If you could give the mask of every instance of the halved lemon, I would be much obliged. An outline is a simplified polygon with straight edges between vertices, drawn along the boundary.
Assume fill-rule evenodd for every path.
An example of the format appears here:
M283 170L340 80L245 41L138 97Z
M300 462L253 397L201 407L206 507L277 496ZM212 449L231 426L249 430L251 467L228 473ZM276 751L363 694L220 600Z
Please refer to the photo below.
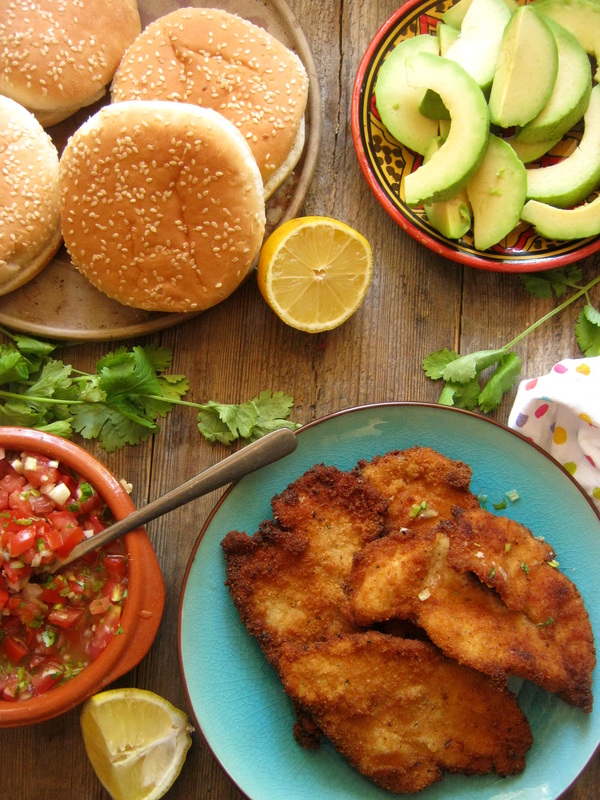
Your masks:
M308 216L290 220L279 227L268 237L260 252L257 277L260 290L265 300L278 317L290 326L303 331L314 333L330 330L342 324L357 310L363 301L371 281L373 265L372 251L368 241L358 232L344 223L333 218L318 216Z
M179 775L191 743L191 728L186 714L155 693L135 688L124 688L105 691L91 697L84 703L80 717L85 749L96 774L113 800L156 800L164 795Z

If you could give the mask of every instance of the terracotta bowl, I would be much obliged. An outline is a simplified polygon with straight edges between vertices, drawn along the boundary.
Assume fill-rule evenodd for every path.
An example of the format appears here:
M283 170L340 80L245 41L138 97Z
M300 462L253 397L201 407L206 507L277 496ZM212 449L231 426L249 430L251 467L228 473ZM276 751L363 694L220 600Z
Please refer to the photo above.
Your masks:
M144 529L140 528L124 537L128 560L128 591L121 622L124 633L113 638L100 656L75 677L65 683L29 700L11 702L0 699L0 727L12 727L40 722L62 714L82 703L85 699L101 690L138 664L148 651L156 635L163 610L165 594L163 578L151 543ZM120 481L98 460L79 446L60 437L30 429L14 427L0 427L0 446L8 450L29 450L55 458L79 474L97 489L117 520L131 513L135 506Z

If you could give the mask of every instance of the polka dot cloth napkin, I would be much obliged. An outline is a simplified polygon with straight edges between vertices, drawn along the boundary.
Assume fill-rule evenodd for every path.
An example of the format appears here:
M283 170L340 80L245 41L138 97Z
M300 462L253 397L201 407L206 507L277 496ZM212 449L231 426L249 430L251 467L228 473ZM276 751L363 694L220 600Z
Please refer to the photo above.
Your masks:
M549 374L521 382L508 421L509 426L524 435L549 452L558 462L562 464L600 508L600 357L582 359L566 359L556 364Z

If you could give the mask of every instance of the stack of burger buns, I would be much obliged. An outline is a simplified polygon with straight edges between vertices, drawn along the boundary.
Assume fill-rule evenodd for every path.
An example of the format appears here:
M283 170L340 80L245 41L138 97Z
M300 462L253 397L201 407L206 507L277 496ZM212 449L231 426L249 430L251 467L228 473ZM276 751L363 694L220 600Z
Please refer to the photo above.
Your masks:
M251 271L265 234L265 201L292 171L304 145L304 115L308 94L308 75L298 57L263 29L235 15L215 9L184 8L161 17L123 46L120 58L112 68L111 103L102 107L72 133L61 155L58 172L58 205L64 242L74 265L103 293L125 305L149 311L190 312L207 309L229 296ZM39 0L39 4L60 8L80 6L77 0ZM133 0L102 0L101 7L130 6ZM28 107L39 115L40 104L27 98ZM61 108L75 105L70 94ZM20 8L19 0L9 0L9 5Z

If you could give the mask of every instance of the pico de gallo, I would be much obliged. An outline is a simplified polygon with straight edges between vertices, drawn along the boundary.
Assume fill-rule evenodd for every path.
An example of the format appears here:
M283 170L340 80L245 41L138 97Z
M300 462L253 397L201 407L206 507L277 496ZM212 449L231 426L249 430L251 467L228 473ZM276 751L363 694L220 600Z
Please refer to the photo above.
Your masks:
M110 510L94 487L55 460L34 452L6 452L0 448L0 700L18 701L42 694L78 674L104 650L113 637L121 632L120 620L127 593L128 573L126 549L120 540L105 546L49 575L37 569L67 555L77 543L107 527L113 520Z

